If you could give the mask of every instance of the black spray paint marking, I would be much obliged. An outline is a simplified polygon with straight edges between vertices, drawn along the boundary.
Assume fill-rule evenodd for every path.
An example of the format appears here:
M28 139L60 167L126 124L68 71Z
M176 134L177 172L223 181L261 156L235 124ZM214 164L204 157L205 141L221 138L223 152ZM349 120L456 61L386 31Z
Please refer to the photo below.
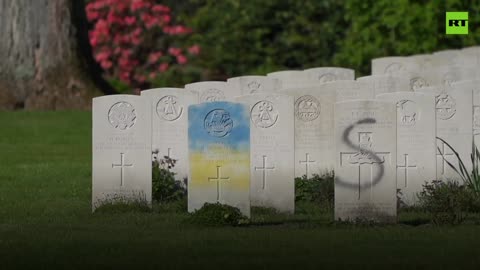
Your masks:
M373 118L364 118L349 126L344 130L342 137L342 141L351 148L357 151L370 155L375 162L380 165L378 167L378 172L375 177L370 183L350 183L344 181L338 177L336 177L336 184L342 187L358 190L362 190L373 187L380 182L384 174L384 170L383 160L374 152L370 150L362 148L356 145L349 140L349 136L352 131L357 125L368 124L375 124L376 120Z

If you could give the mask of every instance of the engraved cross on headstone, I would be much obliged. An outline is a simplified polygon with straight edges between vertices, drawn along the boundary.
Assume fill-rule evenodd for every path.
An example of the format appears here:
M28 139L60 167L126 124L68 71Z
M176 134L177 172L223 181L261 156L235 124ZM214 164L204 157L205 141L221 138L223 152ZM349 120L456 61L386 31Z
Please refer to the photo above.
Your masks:
M115 168L120 167L121 171L120 172L121 179L120 186L123 187L124 185L124 168L127 167L133 167L133 164L125 164L125 160L124 159L125 155L124 153L120 153L121 160L120 164L112 164L112 168Z
M371 196L373 180L374 173L373 172L374 164L380 164L384 163L385 156L390 154L390 152L375 152L371 150L372 142L372 132L358 132L358 143L361 150L356 152L340 152L340 166L343 166L346 160L348 164L358 167L358 175L357 179L358 193L358 200L362 199L361 198L362 184L362 164L369 164L370 166L369 175L370 187L369 191ZM376 155L379 159L374 159L371 155ZM344 157L346 154L346 158Z
M217 190L217 201L221 200L220 199L220 181L225 180L230 180L230 177L221 177L221 166L216 166L216 177L208 177L208 181L212 182L216 182Z
M441 148L437 146L437 159L440 158L442 162L441 169L441 175L444 175L446 171L446 166L448 166L447 159L450 157L456 156L452 153L446 153L445 145L446 144L440 141L441 145Z
M309 153L306 153L306 159L304 160L300 160L299 163L302 164L304 163L305 165L307 179L309 176L309 164L312 163L316 163L316 161L314 160L310 160L310 156Z
M409 169L417 169L417 165L413 165L409 164L409 156L408 154L404 154L404 164L402 165L397 165L397 170L400 169L404 171L404 182L402 188L406 188L408 185L408 173Z
M255 170L262 170L263 178L262 190L263 189L265 189L266 185L266 171L269 170L273 170L275 169L274 165L273 167L267 167L266 165L267 161L267 157L265 154L263 157L263 163L262 167L254 167Z

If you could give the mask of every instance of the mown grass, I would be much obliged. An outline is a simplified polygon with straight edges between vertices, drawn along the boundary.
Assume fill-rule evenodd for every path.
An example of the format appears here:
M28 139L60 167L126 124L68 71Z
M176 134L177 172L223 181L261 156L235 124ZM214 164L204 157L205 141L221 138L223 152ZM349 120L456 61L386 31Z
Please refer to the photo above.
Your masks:
M477 268L480 264L480 227L475 216L466 224L458 226L433 226L428 224L428 217L416 212L401 212L398 225L378 226L338 224L332 222L332 213L327 213L309 203L298 204L296 215L277 214L267 209L254 209L250 226L213 228L193 225L185 222L187 215L181 210L185 207L181 202L165 205L155 205L150 212L140 208L115 208L91 214L91 114L87 112L1 112L0 119L3 124L0 135L0 269L179 269L183 268L208 269L312 269L335 268L340 269L393 267L402 269L423 268L442 269Z

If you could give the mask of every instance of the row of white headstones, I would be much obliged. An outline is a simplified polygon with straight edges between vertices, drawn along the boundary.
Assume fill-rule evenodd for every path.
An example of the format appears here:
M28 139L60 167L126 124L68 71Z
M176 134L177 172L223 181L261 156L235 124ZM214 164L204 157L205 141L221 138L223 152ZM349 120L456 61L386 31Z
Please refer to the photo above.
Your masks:
M280 71L261 76L242 76L223 81L211 81L188 84L183 88L161 88L142 91L141 96L116 95L93 98L93 160L92 209L109 200L140 198L151 203L151 180L152 152L158 153L156 158L167 156L178 161L173 169L179 181L189 177L188 181L198 181L189 172L188 107L199 103L221 101L239 102L248 108L250 123L250 164L249 195L243 197L246 201L240 203L216 196L195 196L194 201L189 198L189 211L194 211L206 202L220 202L239 207L244 214L250 215L250 205L274 208L281 212L294 213L294 177L321 175L335 170L335 219L349 220L368 219L386 222L395 222L397 209L397 188L401 199L408 205L414 205L425 181L454 179L458 177L445 161L458 165L456 157L438 137L448 142L458 153L470 170L469 157L472 150L472 142L480 126L480 97L478 89L480 48L474 47L461 50L451 50L425 55L372 59L372 76L356 78L352 69L326 67L299 71ZM218 169L207 179L198 179L213 189L227 191L235 188L235 175L228 176L229 181L221 182ZM188 185L188 191L194 193Z

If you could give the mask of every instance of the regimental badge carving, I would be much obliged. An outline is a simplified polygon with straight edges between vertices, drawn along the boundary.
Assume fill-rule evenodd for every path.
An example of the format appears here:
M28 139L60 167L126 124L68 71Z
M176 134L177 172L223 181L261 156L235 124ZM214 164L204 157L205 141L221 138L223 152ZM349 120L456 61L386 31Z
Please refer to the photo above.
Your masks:
M455 74L450 72L448 72L443 76L442 83L444 85L450 86L452 83L457 81L457 78Z
M228 111L221 109L214 109L207 114L204 120L204 127L207 132L212 136L217 137L223 137L229 134L233 127L233 122Z
M114 128L122 130L126 130L134 126L136 122L136 116L135 109L130 103L122 101L123 102L118 102L111 106L108 113L108 121Z
M225 97L224 92L218 89L208 89L201 95L201 99L200 97L201 102L210 102L221 101L225 100Z
M425 87L428 87L429 85L426 80L420 77L415 77L410 80L410 86L413 91L416 91Z
M314 97L310 95L306 95L297 99L295 103L295 115L297 119L307 122L315 120L320 114L320 102Z
M384 156L378 156L375 158L372 150L373 138L373 133L369 132L358 132L359 140L359 145L360 151L351 155L348 159L349 164L365 164L384 163Z
M473 128L476 134L480 133L480 108L479 106L475 106L474 108L473 123Z
M397 114L399 118L398 123L403 126L411 126L415 125L415 124L418 119L418 111L417 104L414 102L410 100L402 100L398 102L397 103Z
M319 82L321 83L325 83L335 81L337 78L335 74L327 73L325 74L323 74L318 77Z
M252 81L248 83L247 86L249 93L251 94L259 92L260 88L261 88L261 84L256 81Z
M183 111L183 107L178 104L178 98L175 96L171 95L167 95L167 96L162 97L158 102L156 107L157 115L163 119L168 121L172 121L176 120L182 115Z
M403 64L396 62L388 65L385 69L384 73L386 74L390 74L399 72L404 70L404 68Z
M274 125L277 121L279 114L275 107L273 103L269 101L264 100L259 102L258 102L252 107L251 112L251 119L255 126L262 128L268 128Z
M455 115L456 111L456 102L454 98L449 95L445 93L444 93L437 96L436 97L436 113L438 118L443 120L447 120L451 118Z

